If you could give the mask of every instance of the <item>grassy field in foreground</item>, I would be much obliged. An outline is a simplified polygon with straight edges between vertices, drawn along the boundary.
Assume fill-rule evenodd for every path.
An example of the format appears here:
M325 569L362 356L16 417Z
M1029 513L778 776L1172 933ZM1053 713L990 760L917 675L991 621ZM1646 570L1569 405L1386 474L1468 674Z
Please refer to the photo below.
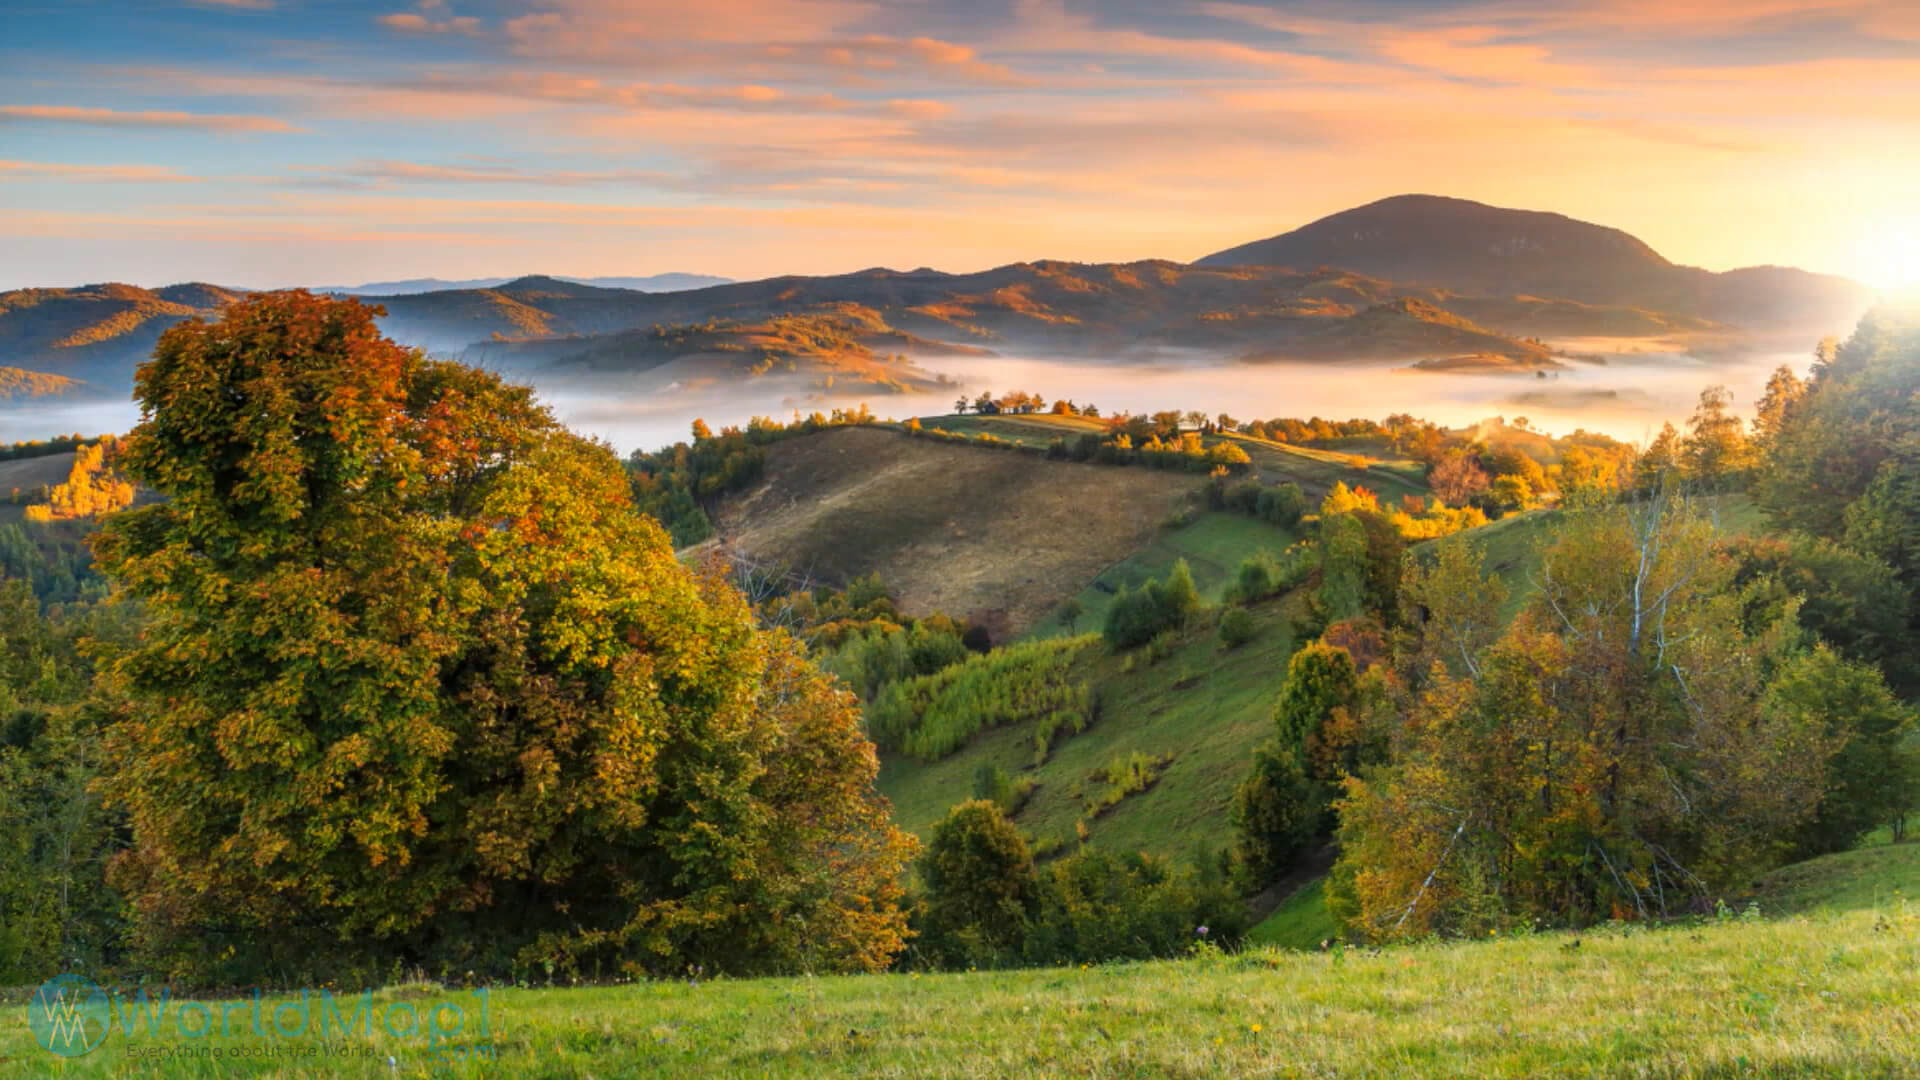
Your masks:
M121 1076L173 1080L210 1077L490 1077L540 1078L965 1077L1903 1077L1915 1075L1920 1022L1920 914L1903 904L1878 910L1770 921L1727 920L1693 927L1637 929L1323 953L1254 949L1232 957L1007 972L650 983L607 988L495 991L490 1008L491 1060L439 1061L424 1039L348 1038L335 1045L372 1054L313 1064L257 1058L161 1060L132 1053L196 1046L257 1053L280 1042L240 1033L228 1038L114 1037L87 1057L59 1060L34 1044L17 1005L0 1018L0 1080Z

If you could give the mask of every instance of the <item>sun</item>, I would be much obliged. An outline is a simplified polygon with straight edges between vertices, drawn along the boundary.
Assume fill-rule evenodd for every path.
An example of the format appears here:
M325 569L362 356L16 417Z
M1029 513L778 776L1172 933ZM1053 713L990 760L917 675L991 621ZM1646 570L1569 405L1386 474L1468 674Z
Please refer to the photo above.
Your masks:
M1888 292L1905 292L1920 288L1920 217L1904 217L1877 222L1862 240L1860 274L1868 283Z

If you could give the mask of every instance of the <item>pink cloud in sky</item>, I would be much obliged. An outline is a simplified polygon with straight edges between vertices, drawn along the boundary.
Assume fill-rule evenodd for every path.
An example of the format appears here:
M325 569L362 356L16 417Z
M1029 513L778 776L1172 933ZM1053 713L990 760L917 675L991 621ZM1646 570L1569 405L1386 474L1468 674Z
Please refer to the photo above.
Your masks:
M175 128L225 132L294 132L302 130L278 118L252 115L202 114L170 110L125 111L104 108L40 105L0 105L0 122L27 121L121 128Z

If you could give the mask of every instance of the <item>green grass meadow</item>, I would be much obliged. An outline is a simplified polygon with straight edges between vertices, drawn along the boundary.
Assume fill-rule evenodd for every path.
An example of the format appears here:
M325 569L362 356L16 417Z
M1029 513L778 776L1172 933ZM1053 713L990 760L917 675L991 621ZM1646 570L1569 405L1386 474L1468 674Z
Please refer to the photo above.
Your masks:
M229 1037L111 1037L86 1057L59 1059L35 1044L17 996L0 1011L0 1080L125 1077L177 1080L219 1077L697 1078L1294 1077L1690 1077L1911 1077L1920 1071L1920 909L1902 895L1919 884L1914 846L1869 848L1804 865L1816 879L1844 865L1849 884L1802 913L1758 918L1739 915L1659 927L1618 924L1589 931L1369 949L1291 950L1265 946L1165 961L1017 971L657 982L574 989L504 988L491 991L486 1038L480 1039L472 991L401 988L376 994L375 1015L404 1000L424 1014L444 999L467 1003L466 1033L435 1046L420 1036L336 1036L331 1059L157 1056L204 1050L253 1054L305 1045L247 1033L242 1010Z

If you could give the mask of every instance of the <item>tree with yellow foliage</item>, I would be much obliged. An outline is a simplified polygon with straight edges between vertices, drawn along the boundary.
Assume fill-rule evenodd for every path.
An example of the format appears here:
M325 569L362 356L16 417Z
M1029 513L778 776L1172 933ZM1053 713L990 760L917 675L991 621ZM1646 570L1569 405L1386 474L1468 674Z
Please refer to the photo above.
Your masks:
M892 883L912 851L871 789L875 763L852 700L809 666L790 639L757 631L743 597L719 576L682 567L658 523L632 509L625 474L608 448L570 435L522 387L394 345L373 324L380 309L290 292L256 295L228 307L219 323L189 320L168 331L136 378L146 418L125 444L125 467L167 501L111 518L98 542L102 565L153 613L147 635L110 672L133 704L111 733L115 767L109 791L132 819L133 847L112 872L135 906L149 963L220 982L406 963L503 974L515 970L668 972L694 963L729 971L879 968L900 948L904 925ZM242 948L229 956L207 947L216 937Z

